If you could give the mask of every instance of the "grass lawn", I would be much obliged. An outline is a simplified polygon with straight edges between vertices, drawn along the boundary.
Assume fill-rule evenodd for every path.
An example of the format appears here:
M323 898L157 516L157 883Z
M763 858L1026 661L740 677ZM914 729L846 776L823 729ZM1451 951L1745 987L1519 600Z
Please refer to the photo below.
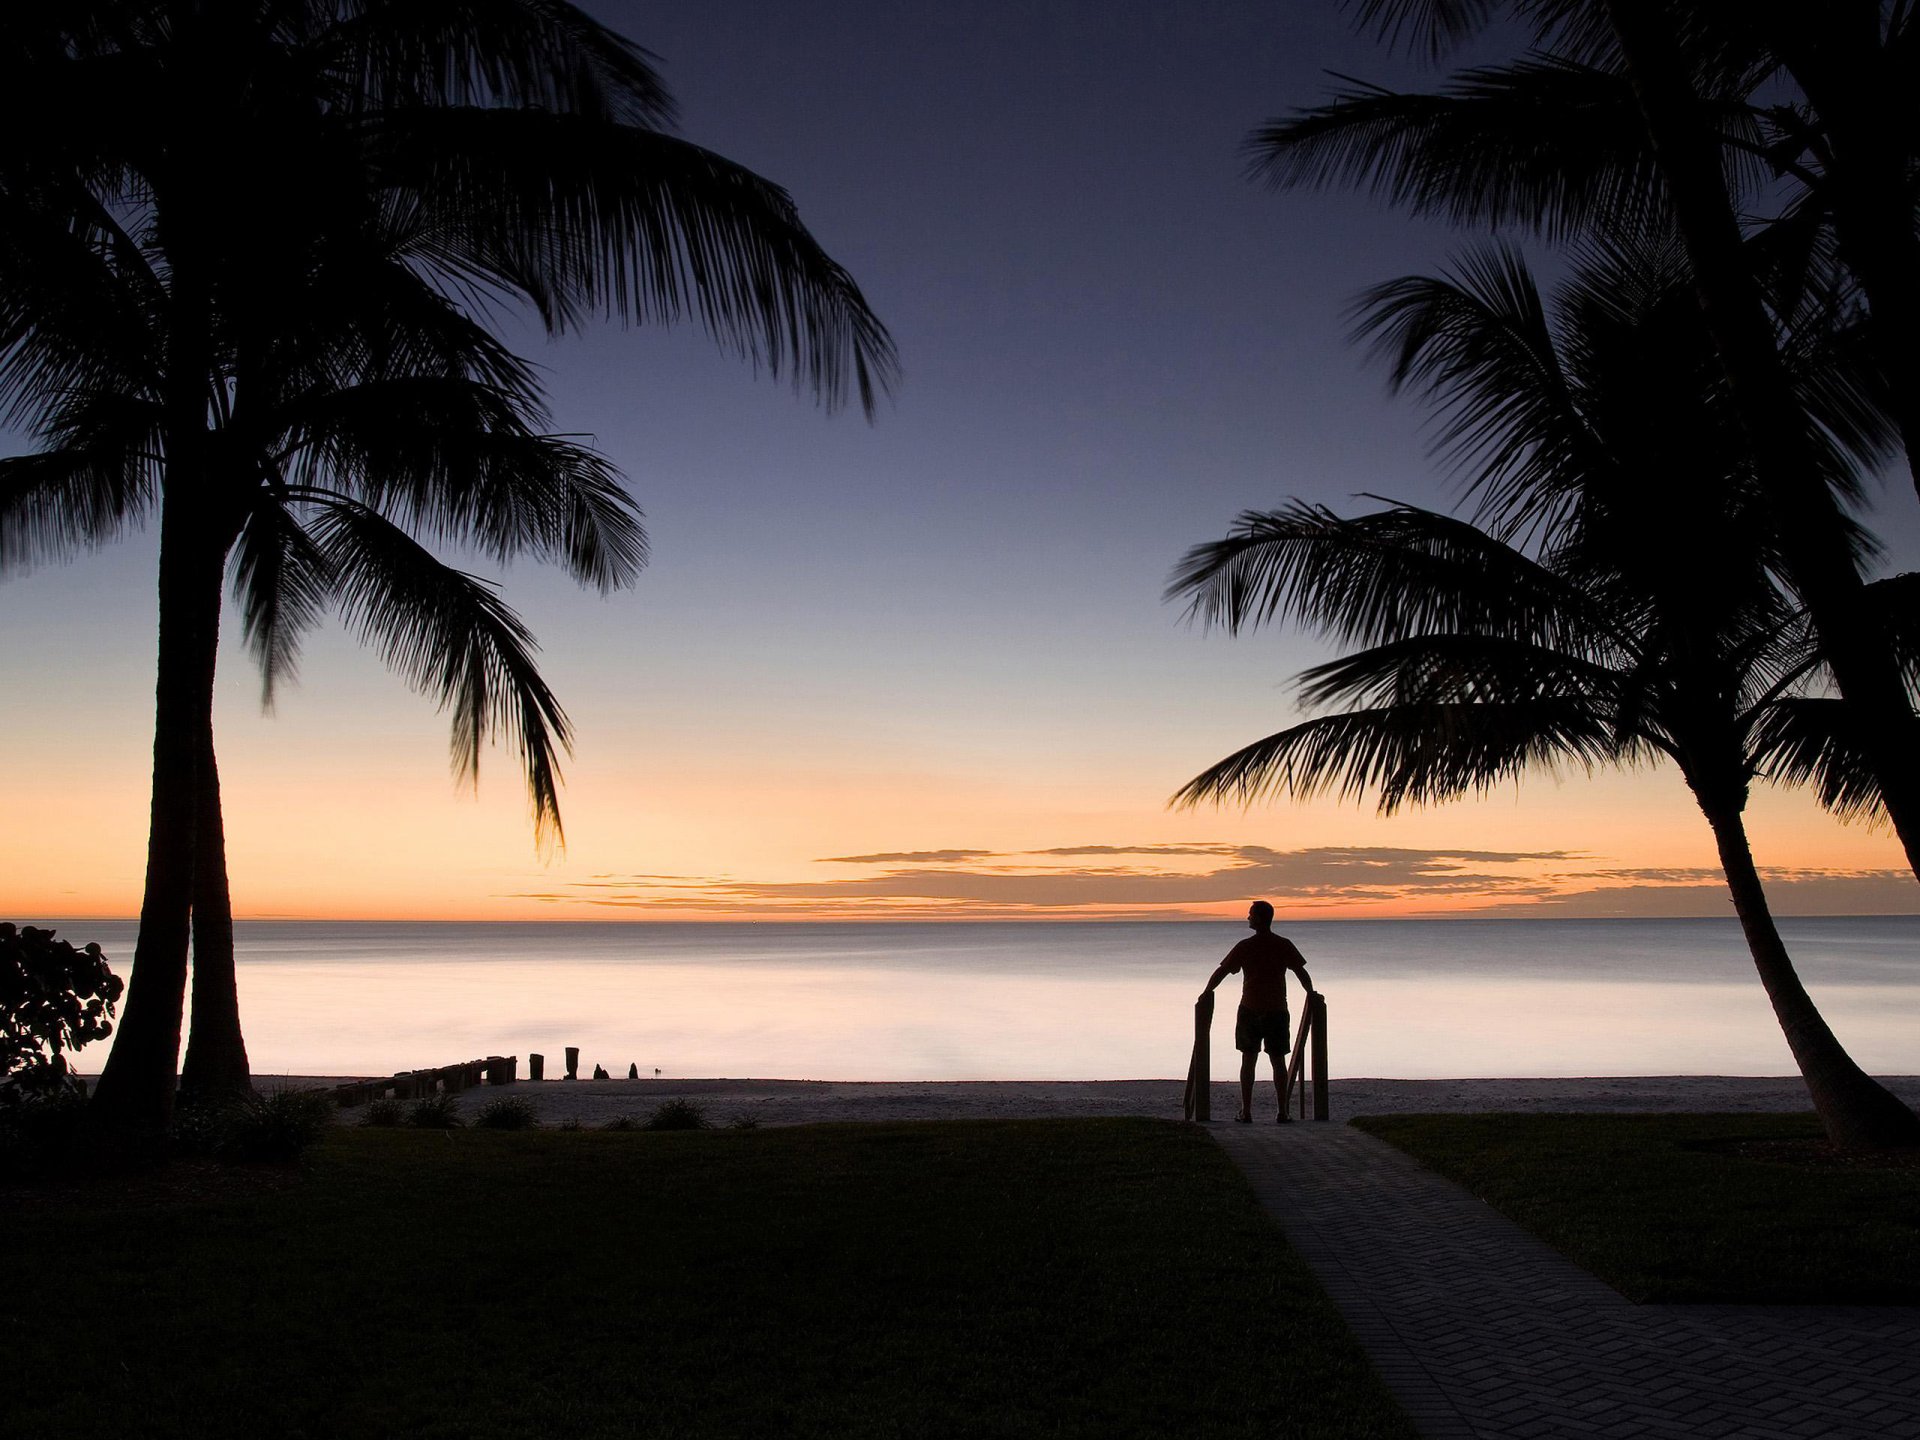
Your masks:
M213 1185L205 1195L0 1191L7 1285L0 1303L0 1346L10 1372L0 1393L0 1434L60 1436L488 1437L603 1436L1412 1436L1329 1303L1262 1213L1236 1169L1202 1132L1165 1122L1117 1120L813 1127L687 1134L344 1130L326 1139L290 1185Z
M1872 1168L1781 1159L1814 1149L1821 1130L1812 1115L1579 1115L1486 1114L1367 1117L1353 1122L1453 1179L1634 1300L1920 1304L1920 1168Z

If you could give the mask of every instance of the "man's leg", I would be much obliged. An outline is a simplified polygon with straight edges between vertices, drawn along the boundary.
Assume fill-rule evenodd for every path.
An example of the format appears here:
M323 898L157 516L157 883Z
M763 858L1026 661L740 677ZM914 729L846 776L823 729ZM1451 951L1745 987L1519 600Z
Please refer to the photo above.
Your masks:
M1240 1077L1241 1102L1240 1119L1251 1120L1251 1108L1258 1056L1258 1050L1241 1051L1242 1063Z
M1288 1119L1288 1108L1286 1090L1287 1055L1285 1051L1275 1052L1269 1050L1269 1058L1273 1071L1273 1081L1278 1107L1279 1117L1283 1120Z

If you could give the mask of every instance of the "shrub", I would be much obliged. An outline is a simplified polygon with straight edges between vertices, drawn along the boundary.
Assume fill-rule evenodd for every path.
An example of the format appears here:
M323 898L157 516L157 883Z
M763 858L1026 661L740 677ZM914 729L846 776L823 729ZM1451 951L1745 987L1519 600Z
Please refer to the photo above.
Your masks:
M395 1127L401 1125L406 1117L405 1107L398 1099L391 1097L382 1097L369 1102L363 1114L360 1124L371 1127Z
M172 1131L173 1148L177 1153L239 1161L288 1161L296 1158L326 1133L334 1109L329 1093L315 1089L285 1089L257 1095L183 1103L175 1110Z
M475 1127L508 1130L518 1130L537 1127L537 1113L531 1102L523 1096L501 1096L489 1101L479 1109L473 1121Z
M407 1123L417 1128L438 1129L459 1128L463 1122L459 1114L456 1099L451 1093L442 1092L426 1096L416 1101L408 1112Z
M40 1171L62 1154L76 1134L85 1109L85 1097L76 1089L33 1098L25 1103L0 1106L0 1177L23 1176Z
M245 1098L230 1108L220 1151L224 1158L253 1161L283 1161L295 1159L326 1133L335 1107L329 1093L316 1089L285 1089Z
M556 1129L565 1132L577 1132L583 1129L582 1121L576 1116L567 1116L556 1125Z
M761 1122L755 1117L744 1112L735 1114L728 1122L727 1128L735 1130L753 1130L759 1128Z
M98 944L77 948L71 942L56 940L54 930L0 923L0 1106L10 1109L84 1091L81 1083L71 1072L65 1053L112 1034L111 1016L125 985L112 972Z
M689 1130L702 1130L712 1128L702 1108L688 1100L674 1099L665 1102L656 1108L646 1122L644 1128L650 1131Z
M629 1114L621 1114L605 1122L601 1128L610 1131L633 1131L646 1128L642 1121L636 1116Z

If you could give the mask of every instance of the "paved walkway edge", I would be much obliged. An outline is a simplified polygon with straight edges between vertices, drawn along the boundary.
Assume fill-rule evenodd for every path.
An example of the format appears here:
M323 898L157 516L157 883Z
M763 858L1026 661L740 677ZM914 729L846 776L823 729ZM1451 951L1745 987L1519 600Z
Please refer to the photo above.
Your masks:
M1322 1284L1426 1440L1550 1440L1574 1436L1648 1437L1652 1440L1920 1440L1920 1309L1904 1307L1636 1306L1476 1198L1384 1142L1345 1125L1300 1123L1286 1126L1215 1124L1208 1129L1246 1175L1263 1205Z

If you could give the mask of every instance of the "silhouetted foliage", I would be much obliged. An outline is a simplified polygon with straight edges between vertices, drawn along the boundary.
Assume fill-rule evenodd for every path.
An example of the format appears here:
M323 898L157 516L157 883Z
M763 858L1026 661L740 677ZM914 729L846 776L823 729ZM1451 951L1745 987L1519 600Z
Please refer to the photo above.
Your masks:
M124 988L97 943L79 947L58 938L53 930L0 922L0 1109L53 1100L70 1094L84 1094L84 1086L72 1072L67 1054L113 1033L112 1014Z
M369 1102L361 1116L361 1125L369 1127L395 1127L403 1124L406 1118L406 1108L400 1100L390 1097L382 1097Z
M644 1128L650 1131L703 1130L712 1128L703 1108L693 1102L682 1099L673 1099L662 1103L647 1118Z
M278 1089L261 1094L201 1099L176 1107L172 1132L176 1153L245 1162L284 1162L297 1158L326 1133L335 1107L329 1092L317 1089Z
M1851 711L1780 715L1847 739L1849 776L1834 772L1839 750L1802 731L1779 735L1781 765L1817 782L1842 814L1862 810L1862 773L1920 875L1920 735L1909 677L1883 642L1845 487L1822 462L1827 438L1794 394L1807 356L1851 345L1869 355L1887 382L1880 400L1898 430L1915 483L1920 486L1920 235L1913 204L1913 177L1920 164L1920 95L1910 67L1920 16L1910 5L1573 4L1566 0L1360 0L1359 20L1383 39L1439 59L1503 19L1532 41L1517 59L1460 70L1426 94L1352 82L1326 102L1271 121L1248 139L1255 175L1279 186L1345 184L1365 188L1413 211L1461 223L1621 242L1670 231L1684 247L1703 324L1713 341L1728 409L1752 441L1752 477L1773 515L1781 568L1818 630L1835 688Z
M528 1099L517 1096L501 1096L486 1102L475 1114L472 1124L477 1128L508 1130L520 1130L538 1127L537 1111Z
M442 1092L420 1098L410 1108L407 1115L407 1123L415 1128L434 1129L451 1129L460 1127L465 1123L460 1115L456 1097L450 1093Z

